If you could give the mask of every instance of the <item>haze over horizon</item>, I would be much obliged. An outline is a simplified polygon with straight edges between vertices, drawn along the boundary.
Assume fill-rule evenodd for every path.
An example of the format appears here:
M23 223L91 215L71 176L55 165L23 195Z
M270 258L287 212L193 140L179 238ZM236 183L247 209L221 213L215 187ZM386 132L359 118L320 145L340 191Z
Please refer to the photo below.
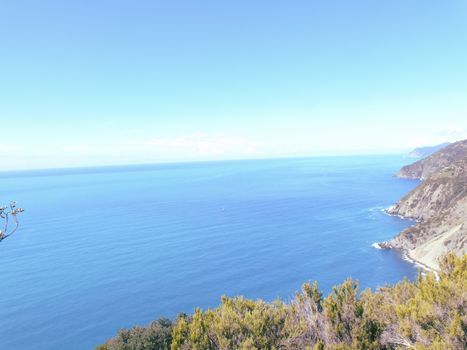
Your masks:
M0 6L0 39L3 45L0 60L0 116L3 130L0 142L0 170L208 160L404 152L416 147L456 141L467 137L467 3L461 0L433 1L328 1L273 3L266 1L238 1L231 3L208 1L180 1L164 2L144 0L126 2L84 0L73 3L49 0L39 2L6 0Z

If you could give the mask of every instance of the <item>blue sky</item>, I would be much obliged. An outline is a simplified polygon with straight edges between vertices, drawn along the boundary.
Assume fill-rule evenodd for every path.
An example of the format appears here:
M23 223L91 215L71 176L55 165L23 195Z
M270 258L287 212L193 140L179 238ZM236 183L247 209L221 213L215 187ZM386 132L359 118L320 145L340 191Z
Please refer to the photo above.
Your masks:
M244 158L401 152L416 146L467 138L467 2L460 0L282 1L136 1L96 0L64 1L2 0L0 5L0 117L2 132L0 143L0 170L8 169Z

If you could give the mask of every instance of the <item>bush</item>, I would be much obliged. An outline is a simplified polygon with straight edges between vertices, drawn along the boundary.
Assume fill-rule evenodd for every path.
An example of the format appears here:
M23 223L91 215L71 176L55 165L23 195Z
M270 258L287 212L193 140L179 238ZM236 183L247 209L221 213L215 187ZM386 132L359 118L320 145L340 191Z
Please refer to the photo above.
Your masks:
M280 349L299 350L351 349L356 350L403 349L415 349L452 350L467 349L467 292L467 255L460 257L450 254L441 261L442 271L437 277L432 273L425 276L419 275L418 281L412 282L405 280L393 286L384 287L375 292L368 289L359 294L358 283L350 279L338 286L324 299L316 284L305 284L289 305L280 301L269 303L260 300L254 301L240 297L230 298L222 297L220 306L204 312L197 308L192 316L181 314L173 324L164 319L154 322L147 327L136 327L131 330L123 330L113 339L101 346L98 350L146 350L150 349L193 350L276 350Z
M135 327L130 330L120 330L116 337L110 340L99 349L98 347L96 350L169 350L172 342L172 324L170 320L163 318L153 322L148 327Z

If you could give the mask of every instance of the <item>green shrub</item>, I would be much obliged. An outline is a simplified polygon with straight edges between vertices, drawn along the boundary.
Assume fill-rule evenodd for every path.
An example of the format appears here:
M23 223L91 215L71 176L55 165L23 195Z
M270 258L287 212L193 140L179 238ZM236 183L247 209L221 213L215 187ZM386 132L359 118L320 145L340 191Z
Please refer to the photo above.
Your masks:
M204 312L197 308L192 316L180 315L173 324L163 319L152 323L147 327L136 327L130 330L121 330L116 337L95 349L100 350L167 350L277 350L281 349L298 350L380 350L387 349L452 350L467 349L467 254L460 258L450 254L441 261L442 270L438 277L431 273L425 276L420 275L416 282L404 280L393 286L384 287L375 292L368 290L358 292L358 283L350 279L338 286L324 299L316 284L306 283L289 304L278 301L270 303L259 300L255 301L239 297L232 298L222 297L220 306Z

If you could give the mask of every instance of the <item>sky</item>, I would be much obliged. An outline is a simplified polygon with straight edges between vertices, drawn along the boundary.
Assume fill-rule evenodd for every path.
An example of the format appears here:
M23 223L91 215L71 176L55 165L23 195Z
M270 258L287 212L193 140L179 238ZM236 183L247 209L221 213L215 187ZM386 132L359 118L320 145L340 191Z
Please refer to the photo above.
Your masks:
M393 153L405 152L411 148L467 138L467 2L463 0L372 0L272 1L238 0L232 1L78 0L0 0L0 170L225 159Z

